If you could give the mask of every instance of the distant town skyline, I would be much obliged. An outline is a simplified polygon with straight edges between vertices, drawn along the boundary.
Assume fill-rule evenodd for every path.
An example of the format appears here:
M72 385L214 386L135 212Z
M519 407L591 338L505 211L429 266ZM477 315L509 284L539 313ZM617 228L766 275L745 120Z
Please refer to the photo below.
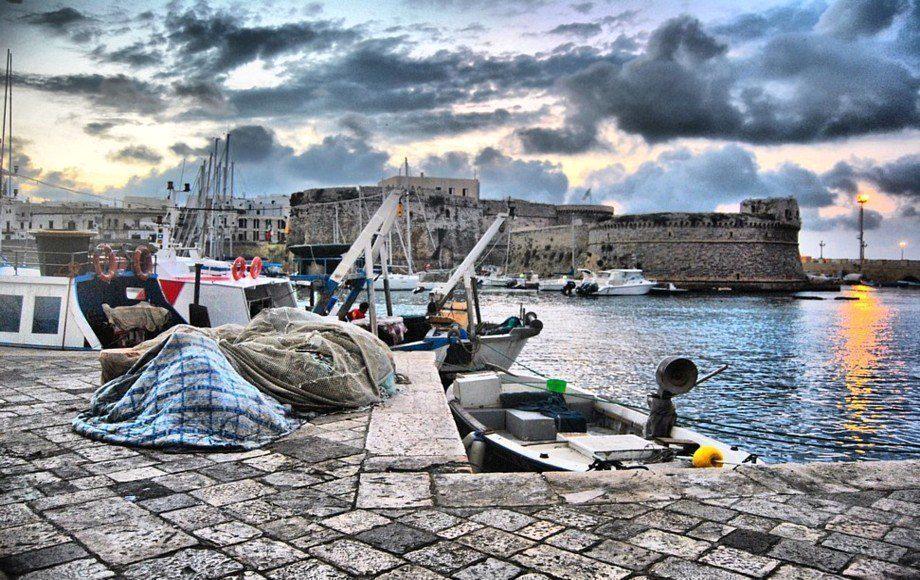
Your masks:
M286 194L311 187L376 183L396 172L406 156L413 174L480 178L482 198L511 196L560 203L604 202L619 212L735 211L743 198L793 195L802 208L801 253L831 257L857 257L857 195L868 195L865 219L868 258L920 257L920 0L773 1L503 0L399 0L318 2L154 1L0 1L0 37L13 53L14 162L21 175L109 199L129 195L163 195L166 181L190 181L211 140L231 130L238 191L250 195ZM93 201L100 198L22 180L21 194L39 200Z

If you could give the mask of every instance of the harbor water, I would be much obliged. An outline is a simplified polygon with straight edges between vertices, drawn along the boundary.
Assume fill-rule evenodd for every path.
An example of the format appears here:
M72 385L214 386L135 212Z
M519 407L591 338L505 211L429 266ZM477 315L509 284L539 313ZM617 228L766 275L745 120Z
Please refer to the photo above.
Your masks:
M521 305L537 313L545 325L542 334L529 342L513 370L561 378L610 399L645 407L645 395L655 390L654 372L659 361L670 354L687 355L696 361L702 373L726 363L730 369L675 400L681 423L756 453L771 462L911 458L920 453L920 291L888 289L819 294L824 300L799 300L790 296L711 294L594 298L567 297L554 293L482 293L481 301L484 320L499 321L518 312ZM426 295L396 294L396 313L423 312ZM834 296L852 296L858 300L834 300Z

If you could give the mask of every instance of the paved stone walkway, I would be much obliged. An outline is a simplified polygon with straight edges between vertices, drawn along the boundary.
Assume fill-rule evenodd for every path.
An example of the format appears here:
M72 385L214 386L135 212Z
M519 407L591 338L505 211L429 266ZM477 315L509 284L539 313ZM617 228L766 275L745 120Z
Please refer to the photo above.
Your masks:
M414 378L403 395L372 411L324 416L268 448L243 454L175 454L98 444L71 433L69 419L86 405L99 379L95 354L0 350L0 571L25 578L334 578L358 575L388 578L740 578L919 577L920 568L920 462L792 465L652 474L633 471L584 474L469 474L453 427L430 418L446 410L427 384L430 371L416 359L400 359L400 369Z

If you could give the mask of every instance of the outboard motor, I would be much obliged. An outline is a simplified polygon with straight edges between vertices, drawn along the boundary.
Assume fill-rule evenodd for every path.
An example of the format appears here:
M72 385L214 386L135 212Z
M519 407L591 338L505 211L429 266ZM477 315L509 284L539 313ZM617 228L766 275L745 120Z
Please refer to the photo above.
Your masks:
M660 362L656 371L656 381L659 387L657 393L648 395L648 402L650 410L649 416L645 426L643 435L647 439L669 437L677 417L676 410L672 400L674 396L687 393L697 385L713 377L727 369L729 365L724 365L701 378L696 364L688 358L676 356L672 356L664 359Z
M576 282L573 280L568 280L562 289L562 294L570 297L575 290L577 286Z
M576 293L580 296L589 296L598 292L599 288L598 284L592 281L588 281L583 283L576 288Z

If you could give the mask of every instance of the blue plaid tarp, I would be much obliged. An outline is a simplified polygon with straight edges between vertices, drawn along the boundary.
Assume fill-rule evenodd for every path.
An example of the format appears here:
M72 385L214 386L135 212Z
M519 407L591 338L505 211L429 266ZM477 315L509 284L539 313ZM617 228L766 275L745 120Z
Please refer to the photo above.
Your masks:
M294 430L300 424L284 406L271 397L262 393L238 374L229 363L214 340L199 334L176 332L157 351L148 353L124 375L112 380L95 393L89 409L79 414L72 423L76 432L93 439L119 444L155 447L190 447L208 449L250 449L258 447Z

